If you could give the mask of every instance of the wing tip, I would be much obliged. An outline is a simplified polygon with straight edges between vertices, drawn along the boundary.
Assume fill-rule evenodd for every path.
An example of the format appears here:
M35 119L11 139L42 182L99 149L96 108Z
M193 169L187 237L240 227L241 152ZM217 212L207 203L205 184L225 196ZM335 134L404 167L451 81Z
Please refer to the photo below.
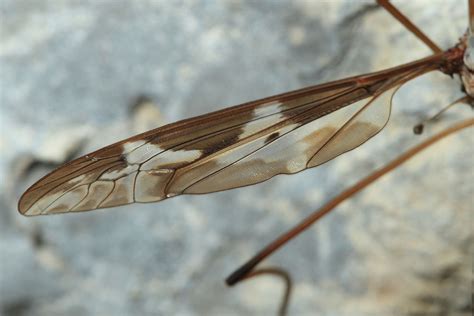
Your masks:
M27 191L23 193L23 194L20 198L17 205L17 209L20 214L27 217L33 217L31 216L41 215L41 213L34 213L29 211L31 210L33 205L28 206L28 191Z
M22 215L26 217L31 217L39 215L42 215L40 214L34 214L29 212L29 209L23 209L19 207L18 208L18 212Z
M46 215L50 214L47 210L43 209L40 207L35 199L34 193L32 192L32 188L34 188L34 184L24 192L20 198L17 205L17 209L20 214L27 217L30 217L42 215Z

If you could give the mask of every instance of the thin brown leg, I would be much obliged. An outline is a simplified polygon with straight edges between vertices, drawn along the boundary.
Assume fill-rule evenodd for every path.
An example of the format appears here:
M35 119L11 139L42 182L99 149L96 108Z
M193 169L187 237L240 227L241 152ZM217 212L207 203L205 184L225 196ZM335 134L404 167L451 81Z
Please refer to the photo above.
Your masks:
M403 14L394 6L387 0L376 0L379 5L385 9L403 25L416 36L428 46L434 53L439 53L443 51L432 41L415 25ZM474 2L474 0L470 0L470 4Z
M470 106L474 109L473 99L469 96L465 96L460 98L451 103L440 110L437 113L415 125L413 129L414 133L418 135L423 133L424 127L428 124L432 123L438 120L443 114L444 113L456 105L461 104L466 104Z
M292 290L292 281L290 276L288 272L283 269L276 267L270 267L266 268L263 268L252 271L245 276L242 280L247 280L258 276L267 274L275 276L281 278L284 282L284 293L282 297L281 302L279 306L278 313L279 316L284 316L287 314L289 302Z

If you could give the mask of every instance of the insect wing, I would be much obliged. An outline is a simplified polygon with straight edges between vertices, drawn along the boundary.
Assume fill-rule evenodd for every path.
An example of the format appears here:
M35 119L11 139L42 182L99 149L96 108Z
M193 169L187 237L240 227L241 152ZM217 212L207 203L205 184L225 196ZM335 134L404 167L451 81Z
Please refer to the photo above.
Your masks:
M253 184L264 181L278 174L290 174L318 165L360 145L381 130L389 118L392 95L403 83L419 75L438 68L441 57L436 56L384 71L306 88L229 108L164 126L111 145L63 165L38 181L25 192L19 202L19 209L22 214L35 215L92 210L138 202L151 202L182 194L193 194L214 192Z

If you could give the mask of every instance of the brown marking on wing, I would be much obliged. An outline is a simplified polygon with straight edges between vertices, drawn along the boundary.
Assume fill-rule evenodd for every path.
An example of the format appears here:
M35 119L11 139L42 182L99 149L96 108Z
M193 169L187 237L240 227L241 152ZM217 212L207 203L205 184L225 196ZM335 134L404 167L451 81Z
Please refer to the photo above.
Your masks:
M306 152L309 157L310 157L326 143L328 138L333 135L337 132L337 128L332 126L327 127L316 130L312 133L303 138L303 143L304 141L307 145L308 143L308 149Z
M342 142L335 141L331 143L331 146L324 147L312 158L308 167L314 167L324 163L345 152L357 147L376 134L382 128L373 124L365 122L356 122L341 133L339 137L344 137L344 141Z
M268 136L265 140L265 144L267 144L278 138L279 134L279 132L274 132Z
M165 190L166 185L173 175L173 171L168 169L168 172L158 172L151 170L153 171L140 171L137 176L135 188L135 200L138 202L149 202L158 201L163 199L167 197Z
M203 156L207 156L219 151L237 142L242 131L243 130L239 128L220 134L216 135L212 137L209 137L197 143L183 147L185 149L197 149L202 150Z
M274 102L284 103L281 105L286 110L296 109L302 106L314 106L315 102L330 98L343 92L351 90L355 85L354 81L336 82L336 85L332 89L322 86L316 94L310 87L271 97L243 104L193 118L185 120L157 129L154 136L143 134L150 143L159 144L163 149L173 148L178 143L184 143L198 139L201 137L219 133L230 128L241 127L253 119L258 119L252 116L254 110L265 105L272 106ZM276 112L272 114L277 114L281 112ZM265 115L272 115L268 113ZM144 137L139 139L146 139Z

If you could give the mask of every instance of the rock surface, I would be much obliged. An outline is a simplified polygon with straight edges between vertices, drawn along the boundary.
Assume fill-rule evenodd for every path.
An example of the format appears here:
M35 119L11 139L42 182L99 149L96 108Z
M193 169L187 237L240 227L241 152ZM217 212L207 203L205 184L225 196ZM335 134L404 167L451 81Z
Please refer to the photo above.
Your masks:
M392 118L385 130L363 146L323 166L291 176L279 176L260 185L203 196L180 196L163 202L71 215L25 218L16 212L16 203L22 191L57 164L145 129L227 106L313 84L393 66L429 55L429 50L381 9L374 9L371 1L180 1L49 1L1 0L0 83L1 128L0 151L0 315L275 315L282 289L280 280L264 276L229 289L222 280L264 245L353 182L435 131L473 113L466 107L458 107L422 136L413 136L411 127L460 95L458 83L441 74L431 74L406 85L394 98ZM473 241L472 222L474 183L472 162L474 143L472 129L441 142L340 207L268 260L267 265L286 267L294 278L294 290L289 315L471 315ZM455 43L466 27L466 4L458 0L442 1L394 1L444 49ZM147 96L156 105L132 106L139 96Z

